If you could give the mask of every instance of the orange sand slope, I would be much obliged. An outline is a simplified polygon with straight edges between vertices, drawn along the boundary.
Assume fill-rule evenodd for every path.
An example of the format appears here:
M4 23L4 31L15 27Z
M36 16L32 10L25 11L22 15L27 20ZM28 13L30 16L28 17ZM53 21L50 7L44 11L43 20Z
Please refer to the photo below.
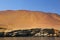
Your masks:
M21 10L9 10L5 11L0 11L0 28L13 29L13 30L16 29L25 29L38 28L51 28L60 29L60 15L50 13L46 13L37 11L33 11Z

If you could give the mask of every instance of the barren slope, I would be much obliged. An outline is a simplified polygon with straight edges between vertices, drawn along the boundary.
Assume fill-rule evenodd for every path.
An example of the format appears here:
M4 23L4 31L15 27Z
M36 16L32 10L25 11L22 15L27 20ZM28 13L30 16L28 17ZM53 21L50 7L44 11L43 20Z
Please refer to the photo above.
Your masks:
M14 30L15 29L24 29L37 28L51 28L60 29L60 15L50 13L46 13L42 12L33 11L19 10L15 11L9 10L5 11L0 11L0 28L5 28Z

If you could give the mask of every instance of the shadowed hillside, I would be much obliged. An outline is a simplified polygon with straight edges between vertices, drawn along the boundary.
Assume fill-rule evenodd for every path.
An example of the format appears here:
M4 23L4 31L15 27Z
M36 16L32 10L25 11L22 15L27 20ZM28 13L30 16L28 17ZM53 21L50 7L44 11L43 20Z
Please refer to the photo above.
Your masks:
M5 31L11 30L24 29L38 28L51 28L60 29L60 15L49 13L41 12L37 11L33 11L21 10L9 10L5 11L0 11L0 28L5 28L9 29Z

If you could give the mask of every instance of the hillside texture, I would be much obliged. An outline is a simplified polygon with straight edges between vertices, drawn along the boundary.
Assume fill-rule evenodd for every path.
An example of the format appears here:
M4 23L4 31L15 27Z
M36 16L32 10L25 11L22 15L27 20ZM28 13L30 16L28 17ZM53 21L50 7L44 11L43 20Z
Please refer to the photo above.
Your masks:
M37 28L51 28L60 29L60 15L49 13L41 12L37 11L33 11L21 10L15 10L17 11L12 10L8 10L6 11L0 11L0 28L2 28L10 30L22 29L26 29Z

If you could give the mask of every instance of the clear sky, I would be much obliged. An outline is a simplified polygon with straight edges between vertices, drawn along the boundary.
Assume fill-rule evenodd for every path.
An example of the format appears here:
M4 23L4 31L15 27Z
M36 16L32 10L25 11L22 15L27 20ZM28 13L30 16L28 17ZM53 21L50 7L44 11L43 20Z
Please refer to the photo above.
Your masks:
M49 12L56 13L60 14L60 0L0 0L0 10L29 10L38 11Z

